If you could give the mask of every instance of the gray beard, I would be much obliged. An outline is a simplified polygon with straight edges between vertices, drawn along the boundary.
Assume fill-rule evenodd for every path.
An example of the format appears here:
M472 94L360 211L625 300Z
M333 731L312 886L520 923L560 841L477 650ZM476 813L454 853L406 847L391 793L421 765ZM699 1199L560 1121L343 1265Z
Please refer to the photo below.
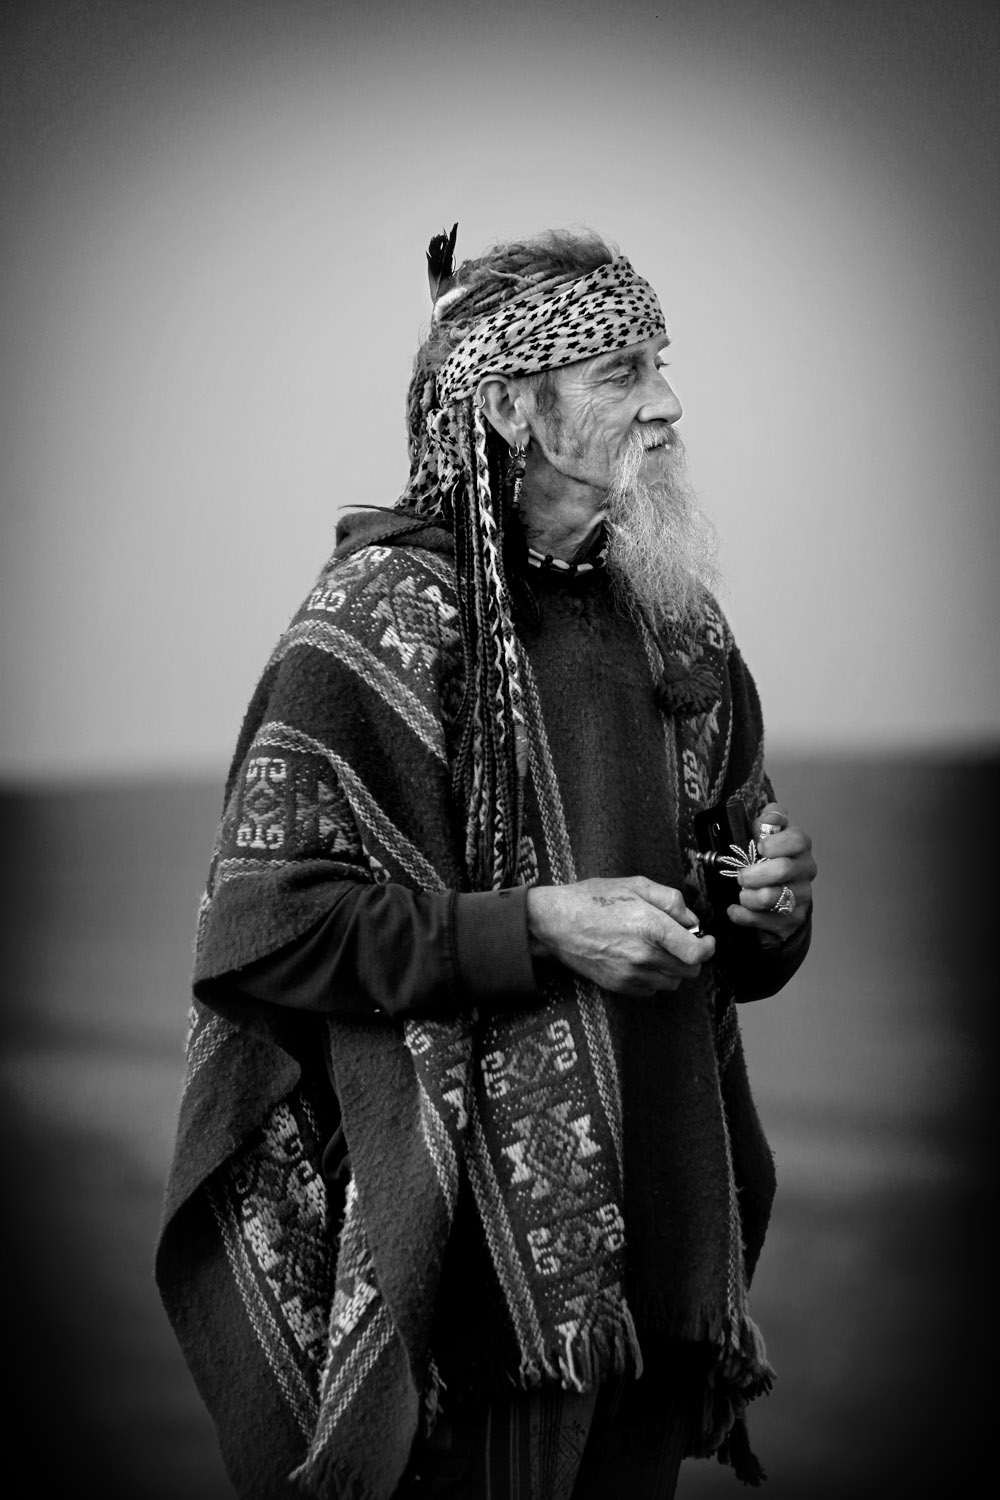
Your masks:
M713 524L703 512L687 480L684 450L680 440L669 430L670 455L664 475L650 484L638 477L648 437L653 433L633 432L606 497L608 547L607 566L620 595L632 611L641 613L656 629L670 623L697 624L704 615L705 591L714 589L717 579L717 540Z

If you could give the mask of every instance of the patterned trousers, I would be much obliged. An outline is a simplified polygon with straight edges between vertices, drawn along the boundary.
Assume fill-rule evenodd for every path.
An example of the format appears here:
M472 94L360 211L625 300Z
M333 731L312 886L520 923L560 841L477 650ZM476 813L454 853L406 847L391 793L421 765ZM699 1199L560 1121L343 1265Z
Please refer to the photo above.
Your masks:
M651 1369L638 1381L617 1381L594 1393L577 1394L556 1389L495 1399L487 1409L450 1421L442 1420L429 1440L416 1453L395 1500L569 1500L672 1500L692 1421L704 1390L699 1367Z

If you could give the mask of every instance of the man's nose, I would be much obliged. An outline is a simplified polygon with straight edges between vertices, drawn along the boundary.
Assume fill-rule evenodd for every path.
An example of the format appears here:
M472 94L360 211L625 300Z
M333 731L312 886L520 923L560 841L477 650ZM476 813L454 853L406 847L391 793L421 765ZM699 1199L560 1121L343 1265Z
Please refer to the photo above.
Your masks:
M658 371L648 377L644 403L639 413L639 419L643 421L663 421L674 424L682 417L683 408L676 394L661 372Z

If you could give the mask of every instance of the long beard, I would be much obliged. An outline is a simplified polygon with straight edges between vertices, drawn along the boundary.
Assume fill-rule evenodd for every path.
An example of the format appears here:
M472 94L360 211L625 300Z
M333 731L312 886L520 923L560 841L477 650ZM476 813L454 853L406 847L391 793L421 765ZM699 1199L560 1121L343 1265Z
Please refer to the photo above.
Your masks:
M713 525L701 509L688 482L683 446L670 428L667 434L671 452L661 476L649 483L639 477L646 445L643 432L633 432L607 495L608 569L628 607L643 614L655 628L673 622L682 625L698 622L703 615L705 591L714 589L717 579L717 539Z

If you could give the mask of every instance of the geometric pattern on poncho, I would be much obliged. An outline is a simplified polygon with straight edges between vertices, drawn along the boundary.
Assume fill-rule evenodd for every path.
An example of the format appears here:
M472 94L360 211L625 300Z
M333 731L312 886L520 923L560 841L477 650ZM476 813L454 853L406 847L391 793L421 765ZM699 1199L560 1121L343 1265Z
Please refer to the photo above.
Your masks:
M295 1093L281 1103L212 1183L213 1206L246 1315L310 1449L295 1477L308 1494L344 1489L386 1498L399 1481L420 1416L431 1420L439 1392L426 1332L464 1163L519 1349L519 1368L509 1373L526 1387L549 1379L582 1391L613 1372L642 1368L635 1331L625 1299L621 1096L605 1005L595 985L578 981L551 992L540 1009L490 1017L389 1026L329 1023L337 1089L352 1145L352 1177L334 1276L325 1191L305 1102ZM300 649L319 654L359 710L355 741L331 742L308 723L263 716L228 799L199 928L202 941L260 884L279 908L302 863L319 858L351 878L433 891L461 888L460 856L401 821L398 790L380 790L367 772L378 742L407 736L426 801L446 806L461 684L452 563L436 554L404 548L367 548L329 565L270 659L280 687L282 666ZM767 1372L746 1311L739 1213L730 1161L729 1267L721 1360L734 1398L728 1418L704 1439L716 1447L739 1409L739 1391L759 1390ZM541 812L547 867L556 883L575 879L570 839L528 659L522 660L530 768ZM717 707L684 723L676 745L664 731L683 828L710 792L703 767L724 761ZM396 1150L410 1152L407 1200L382 1205L384 1158L365 1150L371 1101L382 1090L400 1116ZM371 1257L395 1216L406 1221L409 1263L398 1267ZM720 1009L716 1044L725 1054L738 1044L732 1004ZM204 1010L189 1042L192 1061L213 1018ZM748 801L763 801L759 763L746 783ZM724 653L728 631L719 615L710 629ZM399 756L375 756L374 770L389 773ZM534 879L535 857L527 846L520 867Z

